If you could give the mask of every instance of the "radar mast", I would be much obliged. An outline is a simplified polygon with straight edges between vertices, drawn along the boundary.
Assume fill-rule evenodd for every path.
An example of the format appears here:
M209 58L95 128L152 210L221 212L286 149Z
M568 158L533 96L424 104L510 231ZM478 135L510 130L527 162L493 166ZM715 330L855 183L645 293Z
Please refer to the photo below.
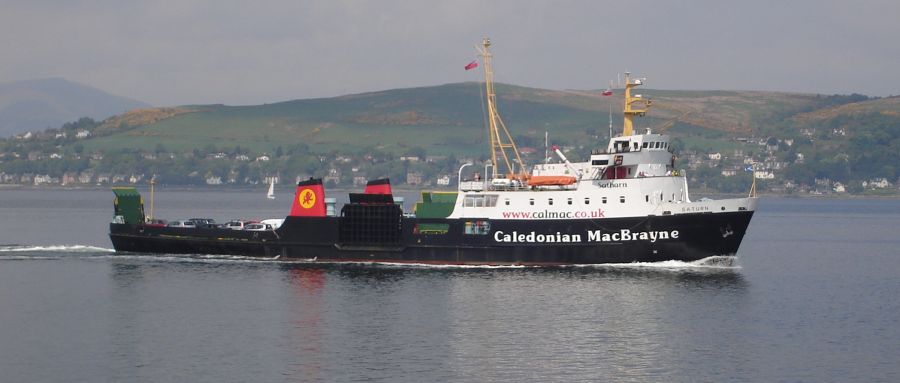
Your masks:
M629 136L633 135L633 116L644 116L652 103L650 99L645 99L640 95L631 96L631 92L632 88L642 85L645 79L636 79L632 80L629 72L625 72L624 112L623 136ZM639 108L634 108L631 104L638 104L643 103L643 109Z

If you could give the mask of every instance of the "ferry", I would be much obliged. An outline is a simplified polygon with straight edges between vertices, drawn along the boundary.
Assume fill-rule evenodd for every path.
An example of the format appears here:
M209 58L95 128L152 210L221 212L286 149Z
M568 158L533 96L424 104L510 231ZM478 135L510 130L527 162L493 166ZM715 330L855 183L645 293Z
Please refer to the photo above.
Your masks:
M147 224L142 197L133 187L115 188L115 212L109 235L116 252L166 254L212 254L299 260L314 262L371 262L454 265L560 265L702 260L710 257L735 256L758 203L754 183L747 198L691 200L685 172L677 168L669 136L646 129L641 133L635 132L634 119L645 115L653 102L632 92L645 81L626 74L624 86L624 121L621 134L611 137L605 148L594 150L583 162L570 162L559 148L553 148L559 162L538 164L528 169L499 113L494 89L490 40L485 37L479 49L483 66L491 159L481 166L465 163L459 169L458 188L453 192L424 192L412 211L407 213L393 195L389 179L371 180L362 193L349 193L349 202L338 209L333 198L328 198L321 178L298 181L290 212L276 229L266 230L235 230L225 227L172 227Z

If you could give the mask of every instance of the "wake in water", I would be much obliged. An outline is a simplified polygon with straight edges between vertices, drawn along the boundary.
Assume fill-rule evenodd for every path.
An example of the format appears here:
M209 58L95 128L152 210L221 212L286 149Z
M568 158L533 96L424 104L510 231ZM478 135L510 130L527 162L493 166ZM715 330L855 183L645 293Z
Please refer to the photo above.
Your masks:
M713 256L690 262L672 260L659 262L645 262L548 266L504 265L442 265L419 263L365 262L344 263L340 262L324 262L313 259L288 259L239 256L196 254L147 255L127 253L123 254L115 254L115 249L83 245L10 245L0 245L0 259L60 259L75 256L87 256L93 258L126 259L166 262L231 263L282 263L320 265L355 265L363 267L410 268L446 269L512 269L566 267L612 269L698 270L707 269L739 269L736 256Z
M647 268L670 269L687 269L710 268L721 268L725 269L736 268L740 268L737 263L737 256L712 256L698 260L689 262L672 260L657 262L644 262L622 263L591 265L579 265L579 266L602 267L629 268Z
M8 245L0 245L0 253L34 252L50 252L73 253L90 253L103 252L110 253L114 252L114 249L82 245L47 245L43 246L39 245L21 245L12 244Z
M45 260L64 259L74 257L94 257L114 253L114 249L83 245L29 245L7 244L5 245L0 245L0 260Z
M326 262L311 260L290 260L277 262L316 264L327 265L355 265L363 267L406 268L449 269L519 269L550 268L594 268L627 269L692 270L739 269L736 256L712 256L695 261L687 262L674 260L658 262L646 262L595 264L561 265L550 266L536 265L466 265L411 263L377 262Z

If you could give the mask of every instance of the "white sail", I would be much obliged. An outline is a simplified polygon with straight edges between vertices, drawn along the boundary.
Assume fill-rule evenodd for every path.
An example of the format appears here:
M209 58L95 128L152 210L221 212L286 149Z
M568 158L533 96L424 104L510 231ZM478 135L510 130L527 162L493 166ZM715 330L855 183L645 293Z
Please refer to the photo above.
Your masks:
M267 194L267 198L270 199L275 199L274 192L274 187L275 179L273 176L270 181L270 182Z

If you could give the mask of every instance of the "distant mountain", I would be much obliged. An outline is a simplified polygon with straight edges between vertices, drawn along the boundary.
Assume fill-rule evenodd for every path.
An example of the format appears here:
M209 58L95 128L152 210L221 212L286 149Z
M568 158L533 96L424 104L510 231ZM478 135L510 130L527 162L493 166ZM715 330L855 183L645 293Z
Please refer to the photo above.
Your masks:
M149 107L146 103L110 94L95 88L60 78L47 78L6 83L0 83L0 137L6 137L27 131L39 131L48 128L57 128L66 122L74 121L82 117L89 117L99 121L135 108Z

